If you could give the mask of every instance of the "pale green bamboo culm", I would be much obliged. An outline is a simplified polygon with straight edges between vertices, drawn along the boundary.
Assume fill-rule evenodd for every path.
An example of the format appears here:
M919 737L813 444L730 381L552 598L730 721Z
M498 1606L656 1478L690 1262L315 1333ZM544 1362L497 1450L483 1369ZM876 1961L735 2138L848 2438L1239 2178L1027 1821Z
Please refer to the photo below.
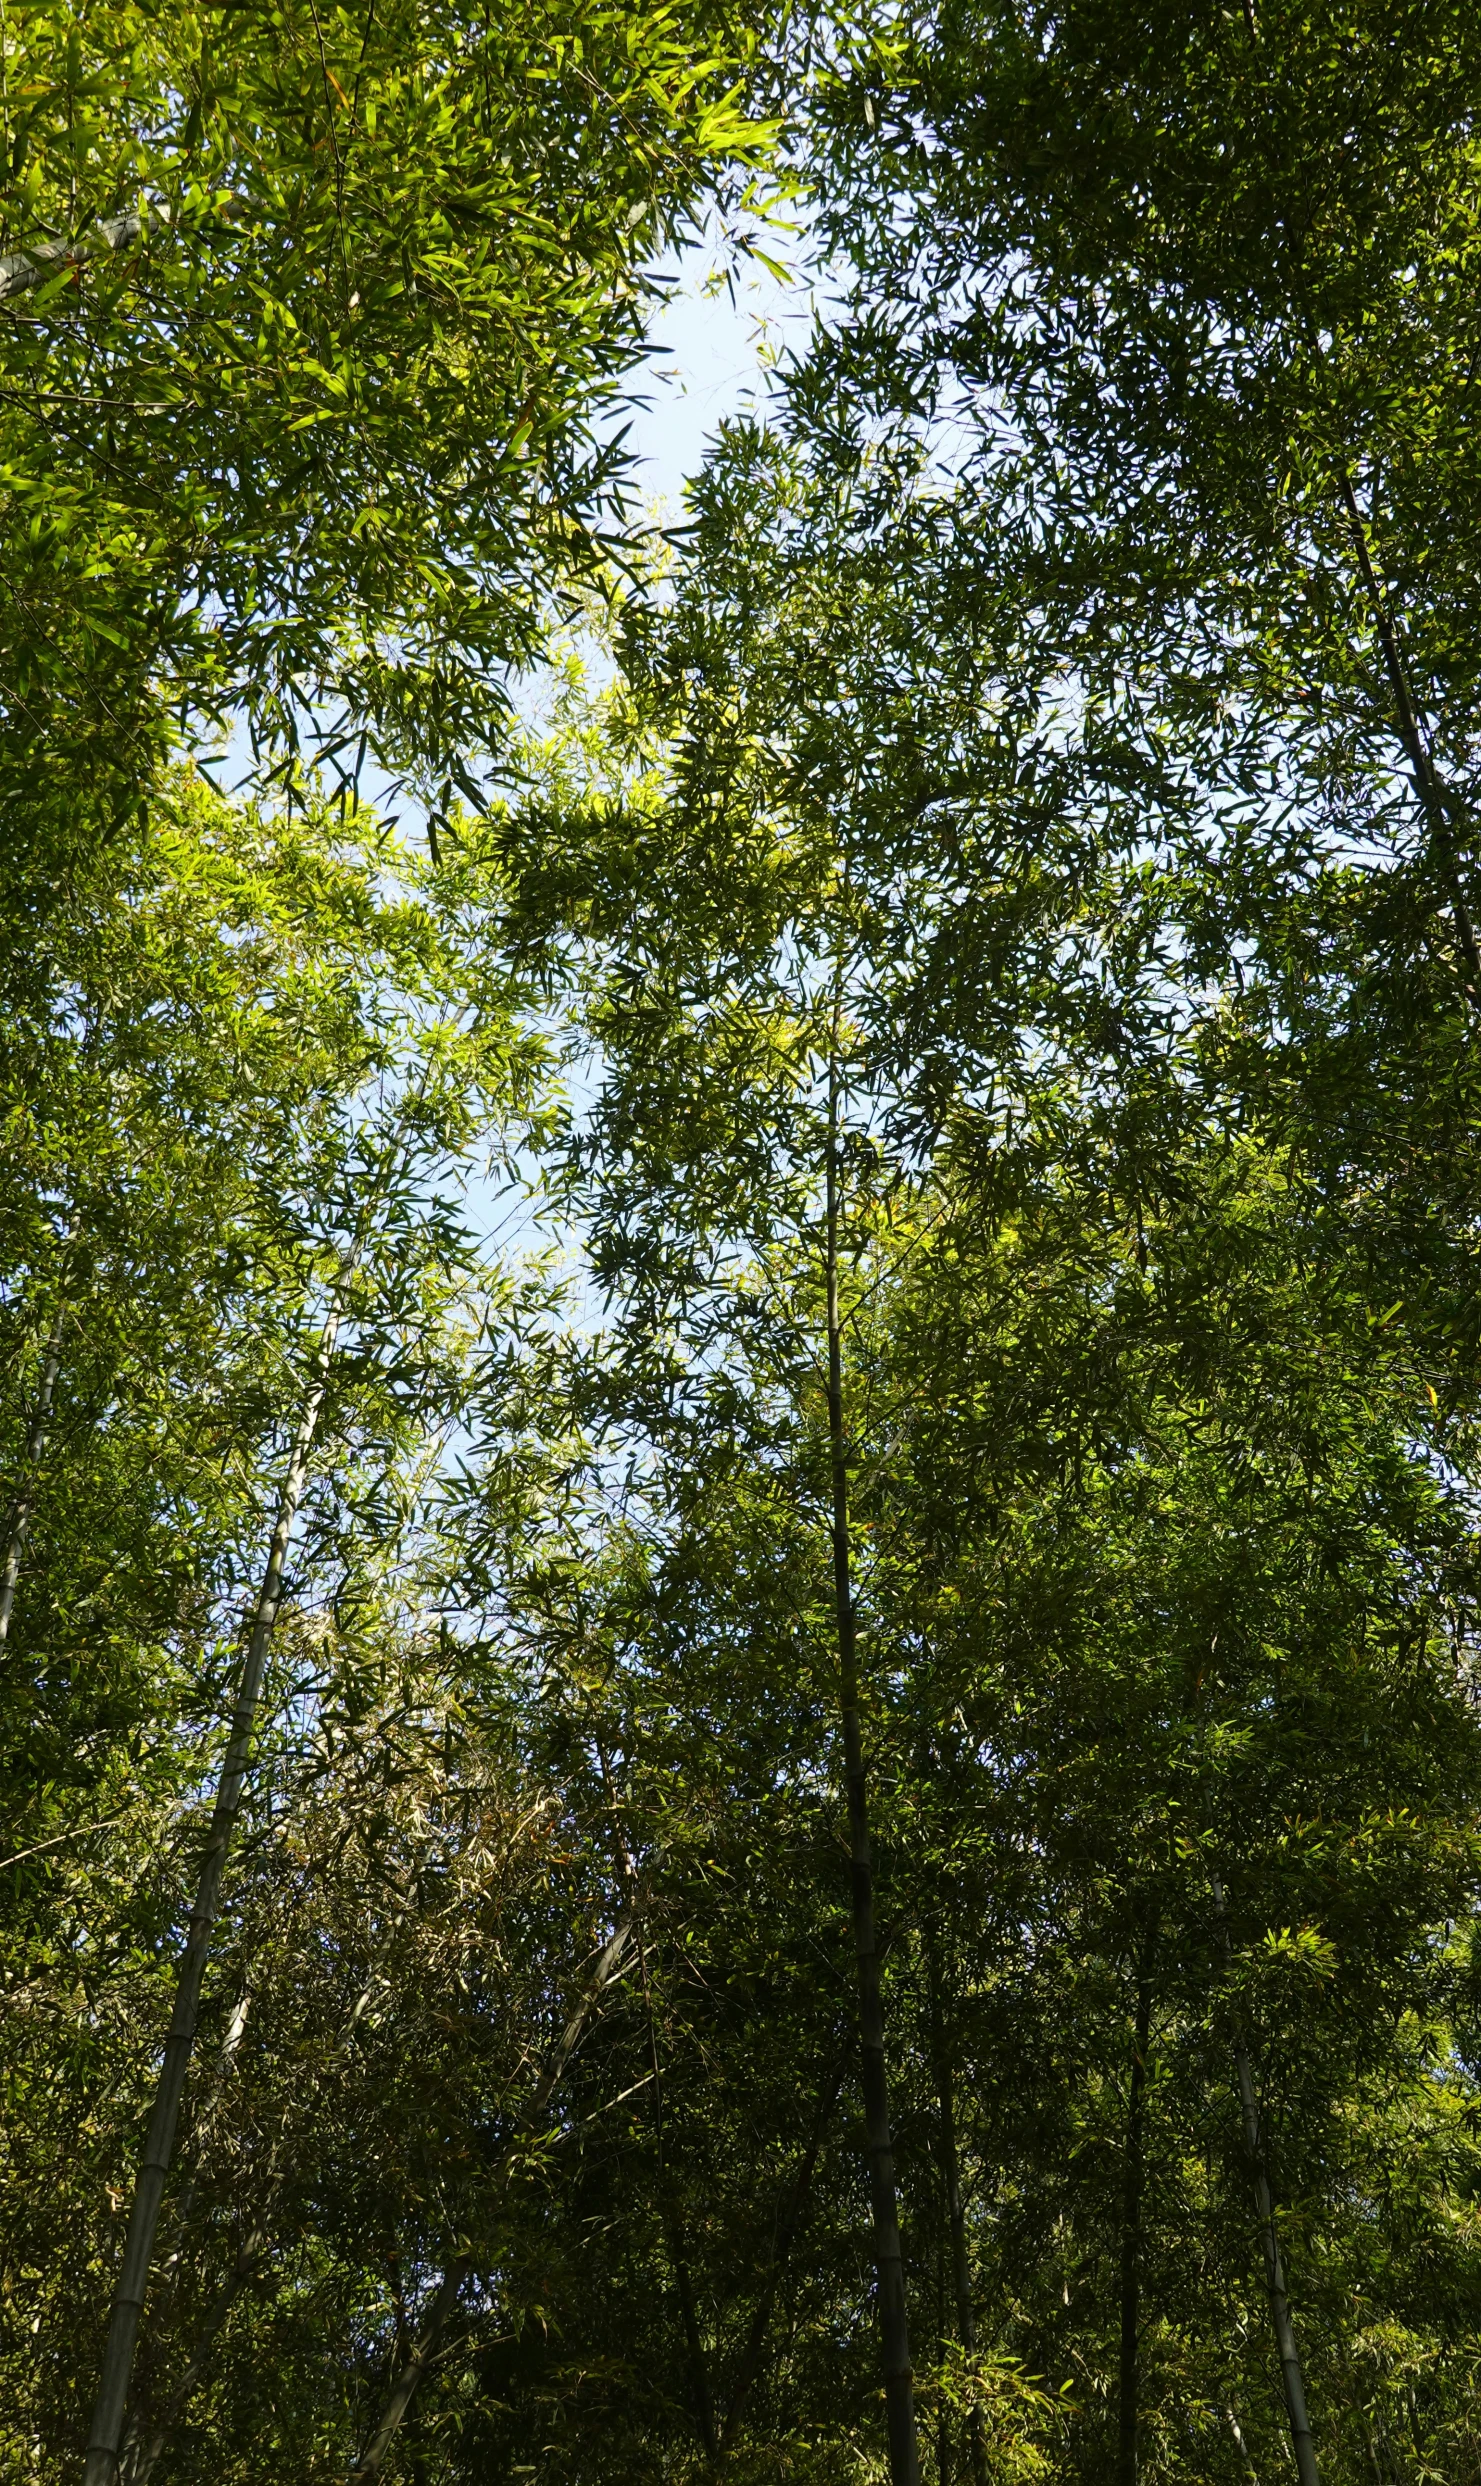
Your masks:
M240 1808L269 1645L279 1608L287 1549L303 1492L341 1315L337 1300L321 1333L281 1489L265 1571L245 1655L231 1727L218 1784L128 2226L122 2266L114 2294L84 2472L85 2486L115 2486L129 2391L163 2195L171 2165L184 2089L197 2029L201 1989L229 1846Z

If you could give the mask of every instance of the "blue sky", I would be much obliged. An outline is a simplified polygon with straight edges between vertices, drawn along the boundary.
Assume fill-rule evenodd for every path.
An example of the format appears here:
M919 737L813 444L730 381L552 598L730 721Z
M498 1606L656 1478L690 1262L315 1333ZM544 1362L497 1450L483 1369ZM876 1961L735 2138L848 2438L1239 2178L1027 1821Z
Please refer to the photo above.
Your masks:
M805 278L785 287L757 262L722 251L712 239L685 250L673 264L674 291L652 323L653 356L632 384L632 445L640 452L646 489L676 516L681 506L684 480L702 466L706 443L724 417L765 393L765 358L806 332L813 297ZM789 256L785 236L768 237L768 248L783 261ZM710 281L728 265L732 282L713 287Z

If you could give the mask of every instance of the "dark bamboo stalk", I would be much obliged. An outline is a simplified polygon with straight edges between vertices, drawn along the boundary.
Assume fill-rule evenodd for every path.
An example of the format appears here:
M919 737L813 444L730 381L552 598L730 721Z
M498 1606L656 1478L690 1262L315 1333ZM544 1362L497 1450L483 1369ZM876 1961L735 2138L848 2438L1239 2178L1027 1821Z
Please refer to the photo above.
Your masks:
M913 2399L913 2376L889 2104L884 2022L874 1919L874 1888L859 1700L856 1623L852 1596L848 1479L848 1444L844 1421L839 1284L839 1088L836 1053L830 1058L826 1182L827 1395L832 1475L832 1537L840 1712L844 1751L861 2050L861 2082L870 2183L891 2486L919 2486L920 2474Z
M1456 935L1468 972L1467 996L1473 1007L1481 1007L1481 953L1474 922L1461 885L1451 801L1426 741L1388 602L1373 561L1368 533L1346 464L1338 458L1334 469L1361 577L1371 604L1381 656L1395 703L1397 727L1450 900Z
M933 1923L927 1923L925 1943L934 2075L937 2088L941 2177L948 2223L958 2336L968 2357L975 2355L977 2339L955 2118L954 2076L946 2023L937 1932ZM969 2413L968 2440L974 2486L987 2486L988 2472L986 2443L981 2409L974 2405Z
M1260 2123L1248 2051L1241 2039L1235 2047L1236 2070L1246 2142L1261 2227L1272 2322L1276 2338L1295 2459L1301 2486L1321 2486L1306 2403L1302 2367L1290 2308L1275 2219L1272 2194L1264 2158Z
M712 2464L718 2456L718 2442L706 2361L691 2276L676 2213L670 2205L666 2220L669 2248L689 2366L696 2423L707 2458Z
M664 2225L690 2373L696 2425L709 2462L714 2463L718 2449L711 2391L688 2260L685 2252L678 2210L669 2190L664 2127L663 2082L644 1942L638 1933L638 1955L645 2013L654 2107L655 2141L658 2186L663 2205ZM619 1842L626 1886L631 1896L637 1887L613 1803L614 1832ZM611 1790L604 1752L601 1760L610 1798Z
M713 2402L688 2260L684 2248L678 2209L669 2192L665 2148L663 2083L645 1947L639 1931L637 1951L645 2015L654 2110L657 2174L665 2234L689 2366L695 2422L708 2460L712 2465L719 2456ZM638 1916L638 1881L624 1832L605 1743L599 1735L593 1737L611 1824L615 1867L636 1923Z
M727 2455L735 2442L748 2398L760 2371L770 2319L781 2276L801 2223L821 2148L843 2084L845 2064L841 2061L820 2099L808 2144L789 2188L778 2220L767 2279L755 2308L738 2365L719 2442L720 2456Z
M1119 2368L1117 2486L1137 2486L1138 2458L1140 2297L1146 2077L1152 1997L1151 1977L1155 1932L1149 1925L1142 1944L1138 1972L1124 2161L1119 2302Z
M244 2243L231 2270L209 2307L193 2340L188 2364L154 2420L147 2425L131 2422L121 2455L120 2472L125 2486L146 2486L174 2427L201 2382L208 2353L224 2327L240 2295L263 2268L268 2252L268 2239L259 2231L253 2231Z
M201 1988L219 1904L225 1863L241 1805L269 1646L280 1605L285 1557L305 1483L341 1313L336 1301L321 1334L281 1490L264 1576L249 1639L215 1798L125 2241L123 2263L115 2290L85 2465L84 2486L112 2486L117 2475L124 2418L163 2196L172 2160L186 2080L197 2031Z
M1290 2308L1249 2055L1242 2031L1235 2037L1235 2065L1246 2149L1261 2230L1269 2300L1295 2461L1301 2486L1320 2486L1320 2476L1309 2420L1300 2355ZM1222 1880L1216 1872L1211 1875L1216 1914L1226 1958L1229 1954L1226 1900Z
M438 2353L464 2285L475 2268L476 2255L467 2247L451 2259L424 2315L420 2331L410 2351L388 2385L368 2442L349 2473L348 2486L369 2486L377 2477L421 2382ZM634 1918L626 1913L604 1948L523 2113L522 2122L528 2127L549 2103L567 2063L607 1989L620 1972L633 1936Z
M65 1312L59 1310L48 1338L25 1444L27 1477L12 1507L0 1580L0 1646L7 1640L20 1566L33 1508L33 1475L45 1449L55 1385L60 1366Z

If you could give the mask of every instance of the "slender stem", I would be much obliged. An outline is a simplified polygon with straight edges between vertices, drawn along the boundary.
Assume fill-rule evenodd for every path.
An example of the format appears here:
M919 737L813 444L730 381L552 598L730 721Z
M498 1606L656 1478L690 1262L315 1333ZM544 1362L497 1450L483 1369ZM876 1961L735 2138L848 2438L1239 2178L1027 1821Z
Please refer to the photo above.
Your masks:
M47 1344L25 1444L25 1459L28 1472L32 1476L43 1454L48 1433L54 1388L60 1366L65 1310L58 1310ZM0 1580L0 1646L7 1641L19 1570L33 1507L33 1489L28 1479L13 1505Z
M372 2434L351 2475L352 2486L377 2478L391 2444L403 2422L414 2395L441 2342L442 2335L475 2263L472 2250L464 2250L450 2261L428 2307L418 2337L386 2393Z
M946 2023L938 1943L935 1924L927 1922L925 1945L934 2068L938 2099L941 2170L949 2230L958 2334L962 2347L969 2358L976 2353L977 2337L955 2121L954 2077ZM988 2486L988 2463L982 2412L975 2404L969 2413L968 2436L974 2486Z
M404 2420L418 2386L436 2356L464 2285L474 2270L477 2256L467 2247L450 2261L426 2312L416 2341L388 2388L366 2447L350 2472L349 2486L370 2486L378 2478L387 2453ZM633 1937L635 1916L626 1913L598 1957L592 1974L544 2068L521 2119L527 2128L549 2103L567 2063L608 1987L620 1973Z
M1468 969L1467 996L1473 1006L1481 1006L1481 947L1461 885L1450 802L1423 733L1388 602L1374 565L1367 530L1345 462L1338 459L1334 469L1359 568L1372 608L1380 649L1395 705L1399 732L1449 896L1458 941Z
M224 2327L241 2293L263 2268L268 2255L268 2240L261 2232L253 2231L241 2248L236 2261L209 2308L193 2342L188 2364L153 2423L146 2429L131 2423L121 2457L121 2472L128 2486L145 2486L164 2451L169 2435L202 2379L209 2350Z
M119 251L167 226L168 216L163 206L152 206L142 212L127 213L97 222L86 236L73 240L44 240L0 259L0 300L34 286L58 267L78 269L105 252Z
M1253 2486L1258 2486L1258 2476L1236 2413L1231 2402L1226 2399L1221 2404L1222 2413L1233 2440L1242 2465Z
M841 2060L830 2082L821 2095L807 2147L797 2169L779 2217L767 2280L754 2311L736 2373L718 2446L722 2457L732 2449L745 2407L760 2370L770 2318L780 2279L801 2223L823 2141L843 2084L845 2064Z
M1321 2486L1306 2404L1302 2368L1290 2310L1269 2181L1264 2162L1259 2118L1248 2051L1241 2040L1235 2048L1236 2069L1247 2148L1251 2161L1256 2201L1261 2221L1270 2302L1295 2457L1301 2486Z
M172 2160L184 2090L198 2024L200 1995L229 1847L239 1813L270 1641L279 1609L287 1549L304 1488L341 1313L336 1300L321 1334L287 1467L218 1784L127 2231L122 2268L115 2290L85 2465L84 2486L112 2486L118 2472L120 2442L163 2195Z
M695 2417L707 2459L712 2465L719 2454L712 2399L689 2266L684 2250L677 2206L669 2190L665 2148L663 2084L645 1946L640 1929L637 1934L637 1954L645 2014L654 2109L656 2165L663 2220L691 2375ZM637 1926L639 1920L637 1876L624 1832L606 1746L600 1734L593 1738L608 1809L616 1870Z
M846 1782L861 2051L861 2079L871 2195L891 2486L919 2486L920 2475L913 2398L913 2381L893 2147L890 2129L884 2023L874 1919L874 1887L859 1701L856 1625L852 1595L848 1486L848 1446L844 1423L838 1252L839 1206L839 1084L836 1046L829 1063L826 1187L827 1391L832 1475L832 1537L840 1706Z
M690 2370L696 2422L707 2459L713 2464L718 2450L712 2398L689 2265L684 2249L678 2206L670 2189L665 2144L663 2083L645 1946L640 1929L637 1936L638 1963L644 2004L654 2107L656 2170L664 2224ZM636 1888L624 1842L621 1849L629 1893ZM602 1755L603 1775L607 1777L606 1756ZM614 1804L614 1829L618 1820Z
M704 2350L690 2270L684 2251L678 2214L670 2203L665 2219L691 2379L697 2424L707 2459L713 2464L719 2450Z
M1139 2357L1142 2199L1144 2179L1144 2131L1146 2078L1152 1996L1151 1975L1155 1930L1150 1924L1143 1939L1138 1972L1123 2178L1121 2252L1117 2486L1136 2486L1138 2467Z
M1235 2063L1245 2142L1260 2222L1268 2293L1292 2441L1300 2486L1320 2486L1320 2476L1309 2421L1300 2356L1291 2313L1263 2145L1259 2113L1248 2050L1241 2030L1236 2036ZM1225 1892L1219 1875L1211 1875L1216 1914L1226 1957L1229 1953Z

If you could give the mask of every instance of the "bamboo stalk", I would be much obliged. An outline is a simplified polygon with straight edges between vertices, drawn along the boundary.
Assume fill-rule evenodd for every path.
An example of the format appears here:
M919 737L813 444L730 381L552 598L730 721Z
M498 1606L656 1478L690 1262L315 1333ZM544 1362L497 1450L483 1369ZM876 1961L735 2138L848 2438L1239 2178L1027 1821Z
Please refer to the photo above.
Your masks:
M750 2324L736 2372L718 2447L722 2458L732 2450L749 2396L759 2375L770 2318L782 2272L801 2223L823 2141L843 2084L846 2057L821 2095L807 2147L795 2173L778 2220L768 2275Z
M25 1445L27 1470L34 1472L45 1449L55 1384L60 1366L65 1310L58 1311L48 1340ZM13 1506L0 1579L0 1646L6 1643L23 1551L33 1507L33 1493L29 1485L23 1486Z
M942 1984L935 1927L928 1923L925 1944L933 2053L938 2102L942 2180L948 2219L958 2336L968 2358L976 2353L977 2337L956 2131L954 2085L942 1994ZM987 2450L981 2409L974 2404L969 2413L968 2436L974 2486L988 2486Z
M1124 2165L1121 2246L1117 2486L1136 2486L1138 2471L1139 2361L1142 2196L1144 2180L1144 2131L1146 2080L1152 1997L1151 1972L1155 1930L1149 1926L1143 1940L1138 1970Z
M1481 947L1461 883L1451 799L1437 768L1421 723L1388 600L1374 566L1368 533L1345 461L1334 461L1337 482L1364 587L1370 602L1384 667L1395 702L1397 727L1450 899L1456 934L1468 973L1467 996L1473 1007L1481 1007Z
M1249 2054L1241 2031L1235 2038L1235 2064L1245 2142L1260 2223L1273 2330L1276 2340L1294 2456L1301 2486L1321 2486L1304 2389L1304 2376L1291 2312L1277 2230ZM1223 1884L1217 1872L1212 1872L1211 1881L1223 1947L1228 1957L1227 1908Z
M388 2389L370 2439L351 2474L351 2486L378 2477L386 2455L404 2419L423 2376L440 2346L443 2333L474 2265L474 2254L466 2249L450 2262L424 2316L422 2327L404 2363Z
M234 2265L212 2302L192 2344L189 2361L155 2420L147 2428L131 2424L120 2457L120 2474L125 2486L145 2486L165 2449L170 2433L201 2382L210 2348L221 2333L241 2293L264 2266L268 2252L268 2238L254 2230L242 2247Z
M437 2355L463 2287L475 2268L476 2255L470 2246L451 2260L424 2316L421 2329L404 2364L390 2382L369 2439L350 2472L347 2486L372 2486L424 2376ZM543 2111L605 1991L619 1974L634 1934L635 1918L631 1911L623 1916L601 1954L521 2118L527 2126Z
M713 2465L719 2449L714 2417L713 2403L692 2280L677 2214L670 2204L666 2212L665 2224L691 2378L696 2423L707 2459Z
M859 1701L856 1622L852 1598L847 1439L844 1422L838 1258L838 1188L839 1088L836 1047L829 1062L826 1204L827 1395L832 1481L832 1538L840 1713L843 1740L850 1851L852 1912L858 1986L862 2097L871 2195L891 2486L919 2486L920 2473L913 2398L913 2377L893 2146L890 2126L885 2035L874 1916L874 1885Z
M73 240L51 239L39 241L0 259L0 300L33 287L58 270L78 270L97 257L120 250L168 226L170 213L162 203L139 212L99 220L82 236Z
M1234 2407L1227 2398L1220 2403L1221 2411L1234 2443L1243 2468L1252 2486L1259 2486L1258 2476Z
M180 2112L199 2019L200 1994L220 1898L225 1863L241 1805L269 1646L279 1610L286 1553L303 1492L341 1314L337 1300L329 1312L320 1338L281 1490L266 1566L249 1639L213 1808L128 2226L121 2271L115 2289L85 2464L84 2486L115 2486L126 2408L165 2185L172 2163Z
M656 2171L665 2236L674 2281L689 2368L695 2421L708 2464L713 2467L719 2452L713 2401L690 2268L685 2251L677 2205L669 2185L665 2144L663 2084L645 1945L639 1929L635 1940L644 2008L654 2116ZM636 1924L639 1916L638 1880L624 1833L605 1742L598 1733L593 1739L610 1820L615 1870Z
M677 2206L669 2185L665 2145L663 2087L656 2027L642 1931L637 1932L637 1952L646 2023L654 2115L656 2170L665 2232L689 2366L696 2424L708 2463L714 2464L718 2451L713 2404L691 2273L685 2250ZM601 1759L626 1888L633 1895L637 1887L612 1796L605 1751Z

